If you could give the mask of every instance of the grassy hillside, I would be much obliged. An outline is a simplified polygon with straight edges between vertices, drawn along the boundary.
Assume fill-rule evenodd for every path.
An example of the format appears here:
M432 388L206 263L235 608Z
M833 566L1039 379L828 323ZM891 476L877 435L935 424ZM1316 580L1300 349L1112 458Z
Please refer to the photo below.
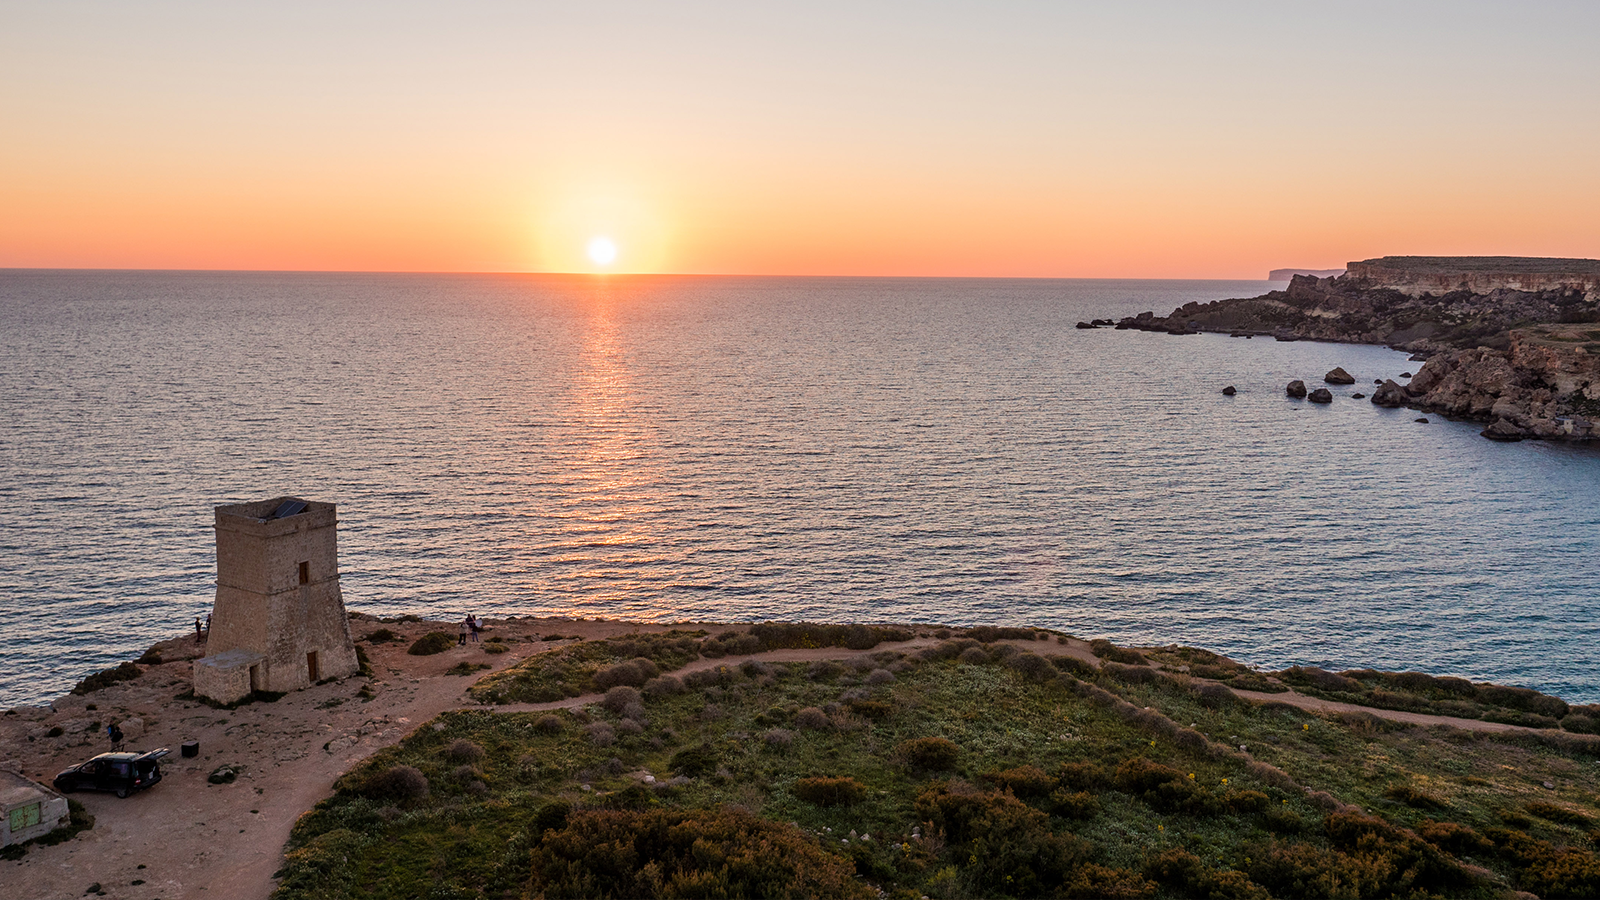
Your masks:
M1600 775L1593 738L1558 733L1499 736L1448 729L1402 728L1369 716L1321 719L1281 704L1249 705L1214 683L1141 665L1136 653L1098 670L1070 657L1048 657L1053 643L951 639L912 653L865 651L842 662L752 662L674 676L698 635L675 633L622 648L589 641L539 655L483 689L496 695L569 691L611 679L602 703L537 714L462 711L445 715L340 780L336 793L296 825L277 897L838 896L953 897L1499 897L1520 889L1550 898L1600 895L1596 793ZM655 659L631 674L617 668Z

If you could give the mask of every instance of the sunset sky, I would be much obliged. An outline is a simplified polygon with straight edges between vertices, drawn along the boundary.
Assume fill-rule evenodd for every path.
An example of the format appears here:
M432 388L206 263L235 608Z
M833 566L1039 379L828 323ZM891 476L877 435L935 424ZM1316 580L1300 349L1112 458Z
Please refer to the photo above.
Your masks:
M1382 254L1600 255L1600 70L1594 58L1600 3L1060 3L626 3L24 2L0 0L0 267L272 269L1261 278L1274 266L1328 267ZM613 241L616 259L603 268L587 251L597 237Z

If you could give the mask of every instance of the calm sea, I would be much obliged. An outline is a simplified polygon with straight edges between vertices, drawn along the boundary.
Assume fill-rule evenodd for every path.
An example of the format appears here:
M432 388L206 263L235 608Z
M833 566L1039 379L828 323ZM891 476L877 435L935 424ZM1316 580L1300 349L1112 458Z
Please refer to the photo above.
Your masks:
M1077 320L1263 292L1267 282L143 273L0 271L0 706L45 701L85 676L190 628L214 594L213 506L286 494L339 503L343 595L352 610L437 616L535 614L733 621L784 619L1029 624L1135 643L1185 643L1219 650L1256 665L1405 668L1527 685L1578 701L1599 701L1600 454L1547 444L1491 444L1473 427L1376 407L1347 395L1420 365L1384 348L1074 329ZM1314 381L1337 364L1360 379L1326 407L1285 399L1288 379Z

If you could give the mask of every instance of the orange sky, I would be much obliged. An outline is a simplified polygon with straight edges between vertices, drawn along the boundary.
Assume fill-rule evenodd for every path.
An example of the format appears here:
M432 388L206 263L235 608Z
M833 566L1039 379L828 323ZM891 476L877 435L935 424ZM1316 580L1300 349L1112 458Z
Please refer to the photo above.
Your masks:
M1591 161L1600 136L1600 86L1585 43L1600 25L1600 5L1551 3L1524 10L1497 4L1370 6L1386 29L1376 34L1359 4L1324 13L1259 4L1148 3L1092 12L1038 4L812 4L783 11L728 4L474 4L465 12L440 4L279 4L253 9L154 1L140 5L8 4L0 15L0 267L291 269L451 271L590 271L584 247L602 233L619 245L616 272L1260 278L1273 266L1329 267L1384 253L1600 256L1600 169Z

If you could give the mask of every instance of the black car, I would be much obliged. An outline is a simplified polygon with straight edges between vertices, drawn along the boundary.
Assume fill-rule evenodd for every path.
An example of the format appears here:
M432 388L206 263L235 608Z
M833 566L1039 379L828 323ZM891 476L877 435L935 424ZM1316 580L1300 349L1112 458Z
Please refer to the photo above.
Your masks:
M135 791L145 789L159 782L162 777L158 761L169 754L169 749L163 748L142 753L126 752L104 753L76 766L66 769L56 776L53 783L56 788L64 793L80 790L113 791L121 799Z

